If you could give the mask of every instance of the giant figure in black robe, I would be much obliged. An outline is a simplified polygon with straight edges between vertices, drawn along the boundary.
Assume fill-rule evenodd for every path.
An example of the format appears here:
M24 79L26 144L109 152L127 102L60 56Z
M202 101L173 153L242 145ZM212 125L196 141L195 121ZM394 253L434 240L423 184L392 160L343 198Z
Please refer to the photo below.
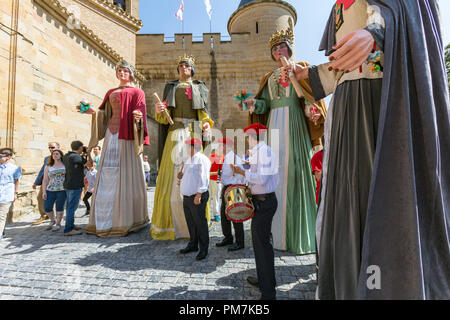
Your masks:
M322 195L323 217L318 217L319 299L450 299L449 198L450 175L449 168L450 143L449 134L449 95L446 76L438 5L436 0L355 0L350 8L334 7L320 47L329 55L333 52L337 34L350 24L356 26L349 13L365 3L383 18L382 24L365 25L377 43L375 50L381 51L380 78L367 72L367 64L363 65L359 72L367 75L335 74L328 79L326 65L309 68L309 78L316 100L334 92L334 104L330 143L327 150L329 158L327 180ZM374 274L379 270L379 286L371 286Z

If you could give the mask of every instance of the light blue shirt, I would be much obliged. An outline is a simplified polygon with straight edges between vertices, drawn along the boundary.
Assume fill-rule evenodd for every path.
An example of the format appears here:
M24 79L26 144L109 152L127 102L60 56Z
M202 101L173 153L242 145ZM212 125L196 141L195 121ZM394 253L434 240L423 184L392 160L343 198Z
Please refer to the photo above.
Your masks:
M221 181L224 186L230 185L241 184L245 184L246 182L245 177L239 174L235 174L233 177L233 173L230 167L230 164L234 164L238 166L243 170L244 170L243 163L240 157L236 155L233 151L231 151L225 156L224 161L222 168Z
M9 162L5 164L0 164L0 203L14 202L15 184L15 180L18 180L22 175L20 167L17 166Z
M254 195L271 193L275 191L278 185L279 179L279 166L278 157L265 142L261 142L250 150L250 169L245 171L245 177L248 182L249 188Z
M183 196L191 196L197 193L203 193L209 190L209 185L210 175L211 161L201 152L197 152L195 155L187 159L184 165L183 170L183 175L180 186L180 191Z

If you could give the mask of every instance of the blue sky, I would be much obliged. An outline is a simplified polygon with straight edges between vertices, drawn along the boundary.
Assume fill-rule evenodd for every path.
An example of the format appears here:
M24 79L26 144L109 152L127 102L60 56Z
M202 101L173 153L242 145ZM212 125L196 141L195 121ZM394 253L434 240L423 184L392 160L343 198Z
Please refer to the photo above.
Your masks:
M295 29L296 41L296 60L305 60L313 64L323 63L325 59L322 52L318 52L318 48L323 32L325 24L329 16L331 7L336 0L284 0L293 5L297 11L298 19ZM157 33L166 35L166 37L173 37L174 33L181 33L182 27L181 22L176 19L174 15L182 0L140 0L140 16L144 25L140 32L142 34ZM209 19L205 9L204 0L185 0L184 21L184 33L191 33L195 36L201 37L203 33L208 33L210 29ZM211 0L212 8L212 32L220 33L224 36L229 36L227 29L227 23L231 15L238 7L240 0ZM450 43L450 1L446 0L440 0L444 34L444 44Z

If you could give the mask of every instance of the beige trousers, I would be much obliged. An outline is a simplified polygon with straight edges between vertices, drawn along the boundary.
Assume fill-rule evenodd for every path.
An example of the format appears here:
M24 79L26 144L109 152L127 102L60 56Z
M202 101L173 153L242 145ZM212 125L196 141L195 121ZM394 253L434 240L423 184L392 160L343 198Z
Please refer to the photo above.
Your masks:
M42 186L40 186L39 189L37 196L38 205L38 209L40 213L41 217L47 216L44 208L44 201L42 196L43 192L42 190Z
M0 203L0 237L3 233L5 228L7 217L13 202L7 202L5 203Z

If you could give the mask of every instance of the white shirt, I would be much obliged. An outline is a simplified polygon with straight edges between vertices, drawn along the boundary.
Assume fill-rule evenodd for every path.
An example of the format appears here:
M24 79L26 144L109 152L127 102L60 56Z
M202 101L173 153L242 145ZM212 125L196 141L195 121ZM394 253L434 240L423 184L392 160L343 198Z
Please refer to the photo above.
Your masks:
M209 190L209 185L210 175L211 161L202 152L198 152L192 156L193 157L188 158L184 164L183 171L183 175L180 186L180 191L183 196L191 196L197 193L203 193Z
M150 166L148 162L149 161L143 161L144 172L150 172L151 170Z
M233 173L230 167L230 164L234 164L238 166L243 170L244 170L243 163L240 157L236 155L233 151L231 151L225 156L224 161L222 168L221 181L224 186L230 185L241 184L246 184L246 182L245 177L239 174L235 174L233 177Z
M250 169L245 171L245 177L248 182L252 194L265 194L275 192L279 181L279 170L278 155L274 154L271 148L264 142L261 142L250 150Z
M94 188L95 184L95 182L97 171L96 169L92 170L92 171L88 169L85 173L85 176L88 182L88 192L92 192Z

